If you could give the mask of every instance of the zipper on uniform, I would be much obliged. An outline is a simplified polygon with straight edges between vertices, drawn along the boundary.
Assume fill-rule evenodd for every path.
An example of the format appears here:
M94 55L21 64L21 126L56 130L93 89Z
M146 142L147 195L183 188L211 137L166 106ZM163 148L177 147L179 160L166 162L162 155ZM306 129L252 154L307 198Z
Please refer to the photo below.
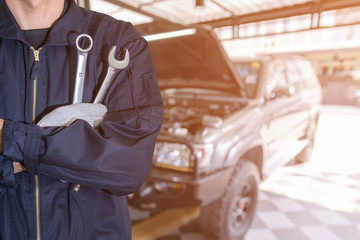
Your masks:
M33 79L33 96L32 115L32 123L35 123L36 113L36 108L37 84L37 73L40 57L40 52L42 48L40 48L37 50L35 50L32 46L31 49L33 52L34 57L34 61L33 65L31 69L31 75L30 77L32 81Z
M33 50L34 57L34 61L39 62L40 51L42 49L40 48L37 50L36 51L34 47L31 47L32 52Z
M34 49L36 48L31 47L32 52L33 50L34 59L34 63L31 70L31 78L33 81L33 95L32 116L32 123L35 123L36 113L36 107L37 85L37 70L40 58L40 54L41 48L37 50ZM35 175L35 197L36 217L36 239L39 240L41 239L40 226L40 196L39 183L39 179L38 175Z
M74 196L77 194L81 186L80 184L75 184L77 185L73 188L74 194Z

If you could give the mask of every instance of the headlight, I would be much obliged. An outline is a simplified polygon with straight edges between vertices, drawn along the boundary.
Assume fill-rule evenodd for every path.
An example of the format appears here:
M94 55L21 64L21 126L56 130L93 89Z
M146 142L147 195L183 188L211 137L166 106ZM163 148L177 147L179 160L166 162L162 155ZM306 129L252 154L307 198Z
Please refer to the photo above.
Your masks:
M173 143L157 142L155 147L154 158L154 162L156 166L164 167L169 168L176 170L185 171L189 172L192 171L191 154L191 149L187 145L178 143Z

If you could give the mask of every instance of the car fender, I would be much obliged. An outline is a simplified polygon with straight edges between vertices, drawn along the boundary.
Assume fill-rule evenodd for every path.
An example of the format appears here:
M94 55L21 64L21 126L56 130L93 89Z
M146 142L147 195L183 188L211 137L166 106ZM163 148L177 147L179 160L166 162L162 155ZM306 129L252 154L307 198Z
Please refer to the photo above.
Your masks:
M251 151L255 149L261 149L261 151L264 151L264 145L262 136L258 133L255 134L252 134L247 136L243 139L232 146L226 157L226 159L224 163L226 168L227 167L231 167L235 166L238 162L239 160L243 160L244 156ZM263 154L264 156L263 152L262 155L261 159L245 159L247 160L255 162L255 163L259 170L261 172L263 161Z

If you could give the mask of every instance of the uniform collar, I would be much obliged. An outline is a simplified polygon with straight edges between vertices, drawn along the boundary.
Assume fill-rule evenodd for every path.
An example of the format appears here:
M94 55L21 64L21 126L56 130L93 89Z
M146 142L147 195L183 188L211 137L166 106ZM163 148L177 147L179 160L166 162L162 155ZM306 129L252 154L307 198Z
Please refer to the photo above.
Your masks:
M21 31L15 19L7 6L5 2L5 0L0 0L0 37L9 38L21 39Z
M64 10L58 21L54 25L51 29L47 38L44 45L66 45L70 44L73 45L77 36L80 34L85 32L88 28L89 22L81 9L77 6L74 0L65 0L65 5ZM6 4L4 0L0 0L0 38L7 38L20 40L26 42L24 38L21 30L15 19Z

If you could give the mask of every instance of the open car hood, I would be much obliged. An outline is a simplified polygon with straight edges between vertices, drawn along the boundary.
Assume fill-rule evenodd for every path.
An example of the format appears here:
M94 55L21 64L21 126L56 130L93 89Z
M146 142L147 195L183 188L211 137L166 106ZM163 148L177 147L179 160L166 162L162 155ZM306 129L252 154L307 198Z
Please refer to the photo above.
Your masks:
M220 43L211 29L200 27L195 28L190 28L169 32L174 35L179 34L176 37L167 35L149 35L145 37L148 41L160 89L177 88L196 88L216 90L242 96L241 91L241 83L238 77L235 73L233 66L226 54Z

